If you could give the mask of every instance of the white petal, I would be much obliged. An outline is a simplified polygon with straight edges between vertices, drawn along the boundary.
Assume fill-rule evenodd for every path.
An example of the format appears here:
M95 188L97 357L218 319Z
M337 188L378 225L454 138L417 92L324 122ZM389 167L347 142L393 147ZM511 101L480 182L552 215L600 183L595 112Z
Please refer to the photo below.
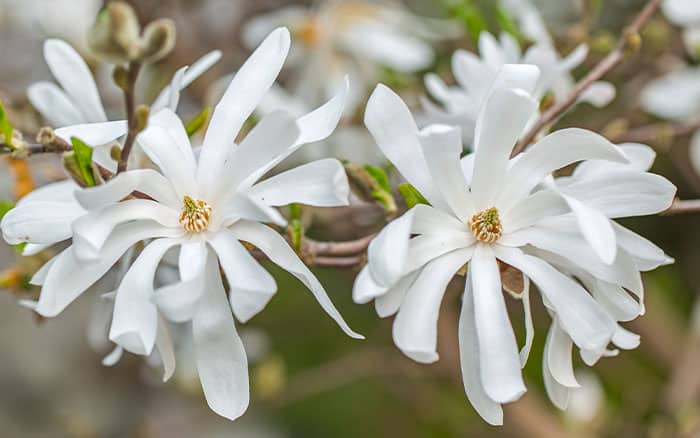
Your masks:
M586 240L604 263L608 264L612 264L616 257L617 245L615 237L616 235L613 229L612 222L599 211L590 207L574 198L569 196L564 196L565 200L570 207L576 219L579 228Z
M570 396L570 389L562 385L555 380L549 368L549 361L548 359L551 346L551 339L552 333L555 328L551 325L546 340L544 350L544 357L542 363L542 369L546 393L554 405L560 409L565 410L568 404Z
M276 208L268 206L256 198L252 198L245 193L236 193L232 199L228 200L226 204L218 210L215 210L209 224L209 229L215 230L222 226L225 227L230 225L241 219L245 219L258 222L270 222L282 227L286 226L287 221L279 212Z
M454 275L471 258L472 248L455 251L440 257L432 261L425 266L406 293L393 325L393 338L396 345L402 352L415 361L423 363L431 363L438 360L437 345L437 324L440 306L447 286Z
M642 271L652 270L662 265L673 263L673 259L667 256L662 249L658 247L651 242L639 235L618 224L613 223L616 234L616 239L621 248L633 256L638 268Z
M246 241L254 245L269 257L271 261L289 272L300 280L311 292L324 310L350 337L360 339L364 337L356 333L350 328L332 303L325 290L318 280L294 252L283 237L267 226L246 221L240 221L231 228L238 240Z
M535 334L532 316L532 312L530 302L530 278L523 274L524 286L521 301L522 299L525 324L526 334L525 342L520 351L521 368L524 368L528 360Z
M117 364L121 358L123 354L124 349L120 346L116 346L109 354L102 359L102 365L107 367L111 367Z
M662 3L662 8L665 15L672 21L677 24L685 26L697 23L700 19L700 5L696 2L692 0L667 0Z
M519 269L533 281L556 313L563 328L580 348L597 349L607 345L615 332L615 323L582 287L544 261L536 257L525 255L517 249L495 246L496 256L503 261Z
M246 411L249 401L248 365L245 351L240 338L236 331L235 325L214 257L207 264L207 281L208 287L201 299L192 326L195 348L197 369L204 394L210 408L219 415L234 420Z
M55 130L57 136L70 143L71 137L75 137L81 140L88 145L93 147L110 143L127 133L127 121L119 120L121 121L114 121L78 124L62 127Z
M482 108L477 121L475 136L475 145L476 151L472 184L472 190L475 206L478 211L492 207L503 184L511 152L515 144L537 107L537 103L523 91L507 89L494 89Z
M500 198L503 202L515 202L525 196L549 174L558 169L578 161L589 159L596 159L613 161L623 163L628 161L621 150L603 137L590 131L576 128L569 128L560 130L548 135L524 152L508 171L506 179L506 184Z
M24 242L42 245L50 245L70 238L73 233L70 225L78 218L84 215L86 211L74 202L62 202L36 201L22 203L8 211L0 221L3 237L8 244L17 244Z
M499 403L507 403L518 399L526 391L521 373L521 365L515 336L508 316L501 286L500 275L496 260L490 246L478 243L469 267L472 281L476 331L478 335L480 367L483 385L486 393L493 400Z
M178 270L180 274L179 281L157 289L153 292L153 300L162 314L169 320L175 322L186 322L191 320L197 311L199 301L205 290L209 286L206 282L205 271L205 264L209 258L214 258L213 254L209 253L204 241L200 239L193 239L182 242L178 259Z
M120 224L132 221L141 221L152 220L163 226L184 231L178 221L179 212L155 201L140 199L132 199L111 205L84 215L73 222L73 241L78 257L85 260L98 258L101 249L105 242L116 227Z
M281 206L296 203L321 207L331 207L348 205L348 199L350 190L348 180L344 168L338 160L332 159L323 159L306 164L276 175L255 185L248 191L249 195L260 200L264 204L271 206Z
M50 39L44 43L44 56L53 75L74 104L80 109L84 122L101 122L107 120L97 89L94 79L86 63L74 49L62 40Z
M168 131L174 141L174 144L179 150L189 173L194 175L196 168L196 163L191 143L181 119L177 116L173 110L166 108L155 113L148 119L148 126L159 126ZM160 162L155 163L160 166Z
M616 172L622 170L632 170L640 172L644 172L649 171L656 157L655 151L650 147L646 145L637 143L625 143L618 145L625 155L629 162L628 164L622 164L614 162L599 160L588 160L580 163L575 169L572 176L574 177L567 180L574 181L581 179L595 178L607 172Z
M399 96L386 86L378 84L367 103L364 120L365 124L374 138L383 154L393 163L404 178L413 185L436 207L444 206L441 198L437 193L432 183L417 135L418 129L409 109Z
M563 331L555 317L550 328L547 340L548 344L547 355L542 359L548 361L548 368L553 378L561 385L571 388L576 388L580 386L577 381L573 370L572 353L572 342L570 337Z
M606 106L616 97L616 89L612 83L601 81L596 81L589 86L579 97L578 101L589 103L598 109Z
M158 125L149 125L145 130L141 132L137 138L138 143L151 160L158 165L164 175L171 183L178 197L189 195L196 198L200 196L194 175L186 155L179 147L175 147L178 143L177 138L181 138L181 133L177 133ZM189 150L189 154L193 153Z
M162 363L164 372L163 377L163 382L167 382L172 376L175 370L176 363L173 342L166 323L162 318L158 318L157 334L156 336L155 345Z
M478 43L479 49L479 53L482 59L490 66L494 68L498 68L508 62L508 60L504 51L495 37L490 32L480 32Z
M212 183L227 156L240 129L275 81L288 54L290 43L289 31L285 28L278 28L271 33L250 56L237 72L220 101L215 108L204 139L197 174L197 180L208 185Z
M352 296L355 303L362 304L368 303L371 300L381 296L387 292L389 288L384 286L378 285L371 274L369 265L365 265L357 275L353 284Z
M560 194L550 190L540 190L514 204L511 208L502 212L501 219L503 230L505 235L526 227L533 225L545 218L566 213L570 211L568 206Z
M459 129L442 125L433 125L420 132L419 137L426 162L435 187L456 216L465 223L474 212L474 206L470 195L465 177L461 167L460 156L462 150L461 133Z
M178 243L176 239L157 239L148 245L130 267L120 284L115 298L113 318L109 334L109 339L132 353L142 355L150 355L156 340L158 321L158 311L151 298L155 272L165 252Z
M224 199L234 193L239 187L243 181L267 165L281 155L295 143L300 133L294 117L286 111L276 111L265 116L247 135L240 145L233 150L222 168L222 172L217 182L211 187L207 195L209 199ZM200 179L200 183L205 183Z
M190 67L186 69L182 78L178 83L179 87L176 91L177 94L178 92L186 87L212 67L216 63L220 60L222 54L219 50L215 50L206 54L196 61ZM150 108L154 113L163 108L171 101L171 93L175 85L174 80L169 86L163 89ZM176 109L170 105L170 109L174 110Z
M106 273L125 251L135 243L143 239L159 237L175 237L173 231L154 223L141 223L137 222L119 226L112 234L103 247L99 259L88 261L78 259L73 246L69 247L58 256L47 274L42 289L37 312L46 317L51 317L55 316Z
M650 82L641 92L640 99L642 107L648 112L663 118L681 121L698 113L700 109L700 103L698 99L700 95L700 67L681 68Z
M415 207L393 221L383 228L377 236L370 243L368 249L369 270L376 283L381 287L389 287L395 283L404 273L411 232L413 217L417 209Z
M617 347L622 349L629 350L634 349L638 347L640 343L640 336L625 329L619 325L618 325L617 329L614 336L613 335L612 341Z
M235 235L227 230L220 230L210 242L217 254L222 268L226 275L230 289L230 300L233 311L237 319L242 322L246 322L262 310L274 295L277 290L277 286L274 279L237 240Z
M375 301L375 309L378 315L383 318L395 314L399 309L409 289L413 284L420 272L418 271L407 275L397 282L394 286L389 289L382 295L377 297Z
M541 72L535 65L521 64L506 64L501 67L492 83L491 88L492 92L497 89L514 89L521 90L534 98L538 98L534 94L536 90L536 86L541 76Z
M31 85L27 91L27 95L31 103L51 126L58 127L79 124L85 122L83 117L78 108L71 102L62 89L55 84L50 82L39 82Z
M136 169L120 173L104 184L75 191L75 197L85 209L93 210L101 208L117 202L125 198L135 190L149 196L155 200L174 209L181 208L183 200L177 197L169 181L160 173L152 169Z
M30 256L35 255L45 250L53 245L50 244L38 244L26 243L23 248L21 254L24 256Z
M493 401L486 393L483 385L480 361L480 356L473 301L473 290L471 277L468 273L459 321L459 344L461 371L466 394L471 404L483 419L492 425L503 425L503 412L500 404Z

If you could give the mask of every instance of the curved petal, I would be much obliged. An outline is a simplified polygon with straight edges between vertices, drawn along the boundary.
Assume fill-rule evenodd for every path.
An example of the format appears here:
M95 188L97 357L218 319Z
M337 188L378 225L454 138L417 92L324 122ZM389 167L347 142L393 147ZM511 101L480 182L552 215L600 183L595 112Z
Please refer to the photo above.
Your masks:
M59 202L38 201L23 203L11 209L5 214L0 222L3 238L10 244L17 244L25 242L42 245L50 245L70 238L73 234L71 226L74 221L85 214L85 210L74 202Z
M251 243L267 255L270 260L296 277L309 289L326 313L351 337L362 340L364 337L351 330L338 311L332 303L325 290L318 280L294 252L283 237L270 228L264 225L247 221L239 221L231 229L235 234L237 239Z
M93 147L110 143L127 133L127 122L123 120L113 121L89 123L76 124L62 127L55 130L55 134L70 144L72 136L78 138L87 144Z
M31 85L27 90L27 96L32 105L52 127L58 127L79 124L85 121L82 115L62 90L56 84L49 82L38 82Z
M217 49L206 54L200 58L184 71L181 80L176 82L174 77L170 85L163 89L153 103L151 109L154 113L167 106L173 111L177 108L169 104L172 98L173 90L177 93L186 87L212 67L216 63L220 60L222 53Z
M378 315L383 318L395 314L399 309L405 297L408 290L412 286L420 272L418 271L407 275L400 280L392 287L383 294L375 299L375 309Z
M157 334L156 336L155 345L161 361L163 365L163 382L167 382L172 376L175 370L176 361L173 343L167 324L162 318L158 318Z
M492 400L485 391L482 378L478 337L473 299L473 291L471 274L468 274L463 297L458 329L459 337L460 364L465 391L468 399L479 415L491 425L503 425L503 412L500 404Z
M568 404L570 396L570 389L556 381L549 368L550 364L549 357L549 352L551 348L551 342L552 332L555 330L553 322L549 330L545 343L544 352L544 357L542 363L542 369L546 393L554 405L560 409L565 410Z
M593 159L605 160L626 163L627 159L621 150L603 137L590 131L576 128L570 128L557 131L547 136L528 149L525 153L521 154L518 159L508 171L505 187L499 198L499 202L511 204L521 199L525 196L548 175L560 168L578 161Z
M199 189L185 154L181 151L179 147L172 147L178 143L173 134L167 129L161 126L155 125L149 125L146 129L139 134L136 140L147 155L161 170L163 174L170 182L178 197L189 195L197 198L200 196Z
M85 122L102 122L107 120L103 106L93 77L86 63L74 49L64 41L55 39L49 39L44 44L44 57L53 75L74 104L79 108Z
M43 316L50 317L55 316L106 273L114 264L134 243L148 238L165 237L175 237L173 230L154 223L134 222L117 227L103 246L99 258L95 260L85 260L79 259L73 246L66 249L57 257L46 276L36 311Z
M534 338L534 329L531 306L530 303L530 281L528 276L524 275L523 276L524 285L521 299L523 304L523 310L525 323L526 335L525 343L521 349L520 352L521 367L524 368L528 360Z
M523 254L520 250L495 245L495 254L501 260L520 270L536 284L558 317L562 327L579 347L593 350L601 348L608 344L614 333L616 324L585 290L573 280L558 271L546 262L536 257Z
M253 186L248 192L249 196L259 199L261 203L271 206L282 206L295 203L321 207L331 207L348 205L350 189L346 173L341 163L334 159L323 159L306 164L276 175Z
M182 200L178 198L169 181L160 173L152 169L136 169L120 173L104 184L75 191L75 197L84 208L90 210L96 210L117 202L125 198L135 191L145 194L162 204L175 209L181 208Z
M250 56L238 71L232 80L223 96L215 108L204 139L197 172L197 180L208 186L212 185L228 155L234 141L242 126L254 110L275 81L287 56L290 45L290 34L286 28L278 28L271 33Z
M210 257L206 267L206 282L209 286L201 298L192 324L197 368L204 395L210 408L219 415L234 420L246 411L249 401L249 389L247 357L243 345L235 327L235 322L229 306L215 259Z
M608 264L612 264L616 258L617 248L616 235L611 221L602 213L594 208L592 208L572 197L564 195L563 197L571 209L578 225L579 229L592 248L604 263Z
M169 320L175 322L186 322L191 320L197 311L198 303L206 288L205 268L208 258L213 258L202 239L193 239L181 242L178 260L178 271L180 275L179 281L157 289L153 294L153 299L159 311Z
M547 339L548 345L547 353L544 359L548 362L548 368L553 378L560 384L569 388L576 388L580 387L574 375L572 357L572 342L570 337L563 331L555 317L550 328Z
M400 97L386 86L379 83L370 97L365 110L364 122L383 154L393 163L404 178L413 185L437 208L445 205L432 183L427 166L418 137L418 128L409 109Z
M117 225L127 222L143 220L151 220L165 227L172 228L184 233L184 228L178 223L179 212L156 202L142 199L133 199L107 206L99 210L84 215L73 222L72 226L74 237L73 241L78 257L85 260L98 258L102 247Z
M382 229L379 233L370 243L368 247L369 272L377 284L381 287L387 288L394 284L404 273L408 251L414 214L417 209L415 207L390 223Z
M504 89L498 88L493 90L481 110L476 124L474 170L471 187L477 212L494 206L497 196L503 186L511 152L522 132L537 108L537 104L526 92L516 89Z
M471 258L472 248L455 251L442 256L432 261L425 266L407 291L393 324L393 337L395 345L406 355L417 362L426 363L432 363L438 360L437 345L437 324L440 306L447 286L454 275Z
M435 187L455 215L461 220L466 223L474 212L474 207L465 177L461 167L460 156L462 150L461 133L459 128L450 127L442 125L432 125L420 132L419 137L426 162Z
M155 272L165 252L180 242L176 239L157 239L145 247L126 273L120 284L115 297L114 310L109 335L109 339L132 353L142 355L150 355L155 345L158 325L158 314L157 309L151 298Z
M209 242L216 252L221 266L227 278L230 289L230 300L233 311L238 320L245 323L262 310L278 290L274 279L238 241L234 233L227 230L221 230Z
M510 402L518 399L526 391L521 373L521 364L515 336L508 316L501 285L500 274L496 259L490 246L483 244L477 244L469 267L472 281L476 331L478 335L479 355L482 382L486 393L493 401L500 403Z
M535 224L548 217L560 215L570 211L568 206L560 194L552 190L540 190L515 203L510 209L504 211L501 216L504 235L508 234Z
M170 134L172 139L179 150L184 161L184 163L190 174L194 175L196 171L196 162L191 144L185 128L180 118L176 115L174 111L169 108L166 108L152 114L148 121L148 126L159 126L165 129ZM159 162L155 163L160 166Z
M369 265L365 265L357 275L353 284L352 297L354 302L360 304L365 304L378 297L379 297L388 292L389 288L378 285L372 276Z

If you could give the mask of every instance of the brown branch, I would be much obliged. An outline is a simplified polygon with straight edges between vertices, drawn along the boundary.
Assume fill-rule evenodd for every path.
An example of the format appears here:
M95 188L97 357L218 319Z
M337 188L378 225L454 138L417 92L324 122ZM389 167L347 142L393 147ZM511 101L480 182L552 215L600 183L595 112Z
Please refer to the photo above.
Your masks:
M306 247L310 253L315 255L336 256L354 255L366 250L372 239L377 236L374 233L351 241L337 242L328 242L318 241L307 238L304 240Z
M72 145L62 141L49 145L31 143L33 144L27 144L25 149L16 152L21 154L32 155L47 153L63 153L72 150ZM16 151L8 145L4 143L0 143L0 155L9 155L15 153Z
M659 6L662 0L649 0L631 25L625 29L615 48L607 55L581 80L576 84L570 94L564 99L556 103L540 117L538 121L528 132L515 147L511 155L514 156L522 152L528 145L534 141L540 131L546 127L577 102L582 93L591 85L603 77L624 60L626 53L639 48L640 41L639 33L642 28L651 17Z
M133 62L129 64L127 79L127 83L123 87L125 102L127 119L128 123L128 129L127 136L124 143L117 168L117 174L126 170L129 156L133 147L138 131L136 116L135 91L135 85L141 68L141 64L137 62Z
M684 200L676 199L668 209L660 213L662 215L675 215L679 214L700 213L700 199L690 200Z
M675 138L689 135L700 129L700 119L694 121L675 124L669 123L656 123L627 130L618 134L608 136L608 139L616 143L635 142L641 143L654 142L660 142L669 143Z

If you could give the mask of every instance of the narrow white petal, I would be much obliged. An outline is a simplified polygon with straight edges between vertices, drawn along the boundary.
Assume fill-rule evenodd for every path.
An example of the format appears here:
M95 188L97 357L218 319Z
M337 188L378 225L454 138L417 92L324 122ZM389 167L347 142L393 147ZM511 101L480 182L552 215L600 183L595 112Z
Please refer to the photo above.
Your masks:
M544 350L544 355L542 363L542 369L545 387L546 392L549 398L556 407L563 410L567 407L570 396L570 389L556 381L553 376L549 368L549 361L548 359L551 346L551 339L554 328L551 325L546 340Z
M409 289L413 284L420 272L418 271L407 275L400 280L383 294L375 299L375 309L378 315L383 318L395 314L399 309Z
M526 391L521 373L521 364L515 337L508 315L501 286L500 275L496 259L490 246L483 244L478 244L469 267L472 281L476 331L478 336L480 366L482 381L485 391L492 400L501 403L507 403L518 399Z
M372 276L369 265L365 265L357 275L353 284L352 296L355 303L362 304L368 303L373 299L377 298L388 292L389 288L384 286L378 285Z
M159 109L165 108L167 104L171 109L176 110L173 106L168 104L171 100L171 94L173 90L177 93L186 87L212 67L216 63L220 60L222 53L217 49L206 54L195 62L185 70L182 80L177 83L179 87L176 89L174 80L168 87L163 89L152 105L151 110L156 113Z
M351 337L361 339L365 337L351 330L338 311L332 303L325 290L318 280L294 252L283 237L275 231L265 225L241 220L230 229L235 233L238 240L246 241L254 245L269 257L271 261L289 272L300 280L312 293L326 313Z
M564 195L564 199L571 208L579 228L588 243L604 263L608 264L612 264L615 260L617 249L616 235L611 221L598 210L592 208L572 197Z
M448 284L456 272L469 261L472 253L472 248L455 251L442 256L428 263L419 274L406 293L393 325L393 338L396 345L405 355L418 362L425 363L432 363L438 360L437 345L437 324L441 302Z
M197 311L192 323L197 369L204 394L210 408L218 414L231 420L236 419L246 411L249 401L248 364L244 348L236 329L215 259L210 258L206 270L208 288L200 300Z
M178 260L178 271L180 275L179 281L156 289L153 294L153 299L159 311L169 320L175 322L186 322L191 320L197 311L198 302L205 290L209 286L206 282L205 264L209 258L215 258L209 251L203 239L192 239L181 242Z
M186 154L178 147L174 146L178 144L177 138L181 137L181 133L172 132L162 126L154 125L149 125L145 130L141 132L137 138L138 143L151 160L158 165L163 174L171 183L175 191L179 198L188 195L198 197L200 193L194 193L198 188L191 166ZM189 154L193 153L189 150Z
M154 114L148 120L148 126L159 126L165 129L170 134L175 146L179 149L182 158L189 173L194 175L196 168L196 162L191 144L185 128L181 120L172 109L167 108L150 114ZM156 162L159 166L161 162Z
M530 278L523 274L524 287L521 300L522 300L526 334L525 342L520 351L521 368L524 368L528 360L535 334L530 301Z
M56 135L69 143L71 142L71 137L76 137L88 145L93 147L110 143L127 133L127 122L122 120L117 121L113 121L77 124L61 127L55 130Z
M117 202L125 198L133 192L138 191L171 208L178 209L182 206L182 199L178 197L169 181L160 173L152 169L137 169L124 172L117 175L104 184L75 191L75 197L84 208L90 210L95 210Z
M563 330L555 317L550 328L547 341L550 344L544 359L548 362L548 368L553 378L560 384L569 388L576 388L580 387L577 381L573 370L572 353L572 342L570 337Z
M64 91L55 84L51 82L39 82L33 84L28 88L27 93L28 98L34 108L36 108L49 125L53 127L57 127L80 124L86 121L80 112L66 95Z
M13 208L5 214L0 222L3 238L10 244L18 244L24 242L42 245L50 245L70 238L73 233L70 225L78 218L84 215L86 211L74 202L65 202L38 201L23 203Z
M466 394L471 404L483 419L492 425L503 425L503 412L500 404L493 401L485 391L482 378L478 337L474 307L471 274L468 274L463 297L459 323L459 344L461 371Z
M155 345L161 361L163 365L163 382L167 382L172 376L175 370L176 363L175 354L173 343L167 324L162 318L158 318L157 334L156 336Z

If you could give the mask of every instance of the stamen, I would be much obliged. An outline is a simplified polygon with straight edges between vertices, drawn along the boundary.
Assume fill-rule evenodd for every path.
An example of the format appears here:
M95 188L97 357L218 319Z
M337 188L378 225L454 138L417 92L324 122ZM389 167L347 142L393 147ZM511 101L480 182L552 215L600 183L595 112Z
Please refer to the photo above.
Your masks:
M210 216L212 209L204 200L196 200L187 195L185 195L183 199L183 209L179 221L185 230L191 232L200 232L206 229L209 222Z
M492 243L498 240L502 235L503 230L500 221L498 211L495 207L493 207L475 214L469 221L468 224L474 235L477 240L486 243Z

